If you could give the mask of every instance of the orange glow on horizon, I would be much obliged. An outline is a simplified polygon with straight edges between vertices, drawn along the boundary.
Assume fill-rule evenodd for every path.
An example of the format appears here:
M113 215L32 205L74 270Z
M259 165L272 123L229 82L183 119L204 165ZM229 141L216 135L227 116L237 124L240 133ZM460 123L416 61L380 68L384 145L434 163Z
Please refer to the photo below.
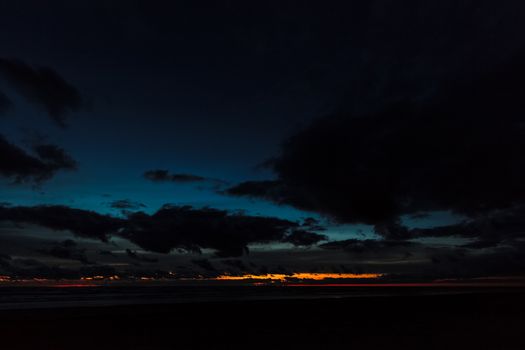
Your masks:
M337 273L294 273L292 274L263 274L259 275L249 274L238 276L223 275L212 279L214 280L225 281L239 281L254 280L275 281L286 282L292 280L305 280L322 281L328 279L375 279L383 276L383 274L372 273L368 274Z

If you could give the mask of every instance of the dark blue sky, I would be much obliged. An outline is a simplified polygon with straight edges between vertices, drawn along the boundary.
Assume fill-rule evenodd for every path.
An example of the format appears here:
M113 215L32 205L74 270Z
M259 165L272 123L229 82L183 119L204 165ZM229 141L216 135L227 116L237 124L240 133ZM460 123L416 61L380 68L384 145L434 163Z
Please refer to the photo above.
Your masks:
M112 6L76 4L56 7L35 5L32 12L13 4L11 15L3 11L4 41L2 56L26 58L31 64L54 67L83 93L88 109L68 117L68 130L56 128L39 107L30 106L21 101L2 119L2 127L19 140L29 139L37 132L65 147L79 161L79 170L73 174L65 174L41 187L45 195L20 187L7 189L13 203L59 202L103 211L104 194L141 201L154 209L167 202L216 206L226 208L242 208L275 214L275 210L264 204L215 195L212 191L200 190L192 185L161 185L146 183L142 177L143 171L159 168L217 178L234 183L249 178L257 179L271 176L268 171L254 170L258 163L275 154L282 139L301 123L315 115L309 106L321 103L308 100L307 96L297 96L296 102L280 95L292 85L302 83L288 71L289 62L280 63L281 52L257 52L259 43L238 28L221 28L228 20L219 18L198 8L179 9L141 11L138 5Z

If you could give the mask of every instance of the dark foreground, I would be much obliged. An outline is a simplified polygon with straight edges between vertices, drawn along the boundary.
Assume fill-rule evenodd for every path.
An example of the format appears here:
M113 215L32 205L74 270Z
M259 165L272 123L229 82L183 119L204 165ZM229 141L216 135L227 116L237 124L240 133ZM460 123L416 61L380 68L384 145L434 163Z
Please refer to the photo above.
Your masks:
M171 304L42 309L38 310L0 310L0 343L2 349L184 349L231 349L235 348L298 349L305 348L330 349L525 349L525 295L523 291L512 290L507 292L482 292L452 295L409 295L362 297L316 300L280 300L207 302Z

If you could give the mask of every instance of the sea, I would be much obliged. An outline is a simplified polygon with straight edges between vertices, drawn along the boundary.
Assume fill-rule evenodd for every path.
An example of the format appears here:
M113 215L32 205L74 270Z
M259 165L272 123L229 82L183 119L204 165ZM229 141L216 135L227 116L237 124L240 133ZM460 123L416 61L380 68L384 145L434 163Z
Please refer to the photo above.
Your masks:
M73 307L162 304L240 301L269 300L314 299L352 298L418 295L452 294L498 292L500 288L459 288L415 287L377 287L289 286L160 286L128 286L91 286L61 288L57 287L10 287L4 286L0 288L0 310L33 309Z

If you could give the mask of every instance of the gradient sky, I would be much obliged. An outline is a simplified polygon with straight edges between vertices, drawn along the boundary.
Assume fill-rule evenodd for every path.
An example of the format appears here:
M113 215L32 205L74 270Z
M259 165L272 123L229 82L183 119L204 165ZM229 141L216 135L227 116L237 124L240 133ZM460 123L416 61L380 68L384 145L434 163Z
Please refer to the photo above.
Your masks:
M206 6L192 2L134 1L21 1L0 3L0 134L11 146L0 160L1 200L0 235L4 274L38 276L51 268L64 269L172 270L182 273L344 271L384 273L419 278L459 276L512 275L525 266L523 185L517 180L525 171L518 154L523 150L523 107L519 102L525 44L523 14L525 6L518 3L496 4L490 1L409 1L401 7L390 1L349 2L344 5L266 3L262 5L233 1L218 1ZM159 232L134 232L139 219L127 217L141 211L157 225L154 214L166 204L176 207L190 205L199 216L204 207L226 211L225 223L244 228L238 217L280 219L296 224L273 236L242 239L232 245L249 245L251 254L214 254L229 250L207 236L196 242L188 232L182 242L165 234L179 235L170 223L161 229L167 252L148 240ZM124 231L80 232L68 223L50 223L48 211L41 213L42 205L96 212L103 218L118 218L127 222ZM9 153L15 147L40 160L55 162L38 153L38 145L58 147L76 163L34 170L15 165ZM228 227L209 235L228 234ZM45 76L42 67L53 72L53 77ZM303 222L307 218L317 219L314 225ZM479 140L492 138L487 147Z

